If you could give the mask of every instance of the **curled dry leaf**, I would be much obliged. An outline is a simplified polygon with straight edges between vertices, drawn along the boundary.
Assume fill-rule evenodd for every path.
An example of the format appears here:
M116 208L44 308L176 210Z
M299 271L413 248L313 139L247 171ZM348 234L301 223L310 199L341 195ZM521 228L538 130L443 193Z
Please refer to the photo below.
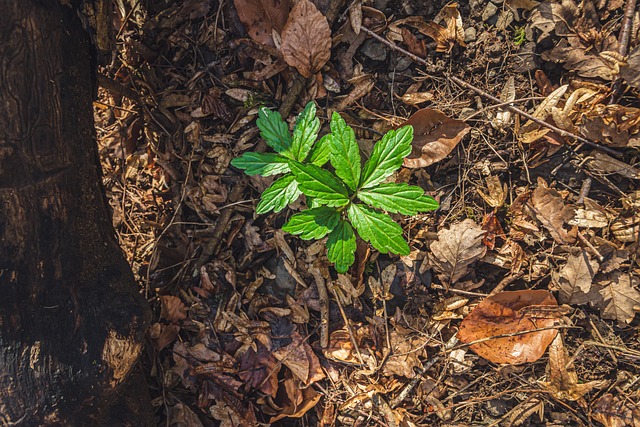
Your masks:
M572 220L575 215L575 208L564 204L564 200L558 191L548 187L546 182L542 178L538 178L538 186L533 192L530 199L525 205L532 217L538 220L549 232L555 241L560 244L570 244L574 243L577 237L577 228L568 231L564 228L564 224Z
M402 126L408 125L412 125L414 130L413 134L414 138L412 145L412 153L404 159L404 166L412 168L425 167L444 159L470 130L470 126L463 121L450 118L443 113L437 110L428 108L424 108L413 114Z
M459 12L457 3L451 3L442 8L433 22L429 22L419 28L419 31L428 36L437 42L436 52L451 52L452 48L457 44L461 46L465 46L464 39L464 29L462 23L462 19ZM439 25L441 22L444 26Z
M499 208L503 206L505 202L508 193L506 184L501 183L500 178L494 175L490 175L485 178L487 188L487 192L479 188L476 190L482 198L486 201L488 205L495 208Z
M556 399L563 400L576 401L582 399L583 396L595 388L600 388L606 385L607 381L593 381L585 383L579 382L579 380L573 364L566 351L561 334L557 334L549 349L549 361L548 365L549 381L539 383Z
M331 30L325 17L321 14L313 3L307 0L299 0L292 10L281 34L282 38L281 51L286 62L297 69L304 77L308 78L317 73L330 58L331 38Z
M546 318L541 314L551 308L558 308L556 300L550 292L542 290L526 290L522 291L505 291L488 297L479 304L461 323L457 336L460 341L467 343L489 339L469 346L473 351L482 357L494 363L518 364L534 362L539 359L556 336L558 331L554 329L544 330L526 333L522 332L555 326L557 320L551 315ZM513 333L513 336L491 339L487 338Z
M579 255L570 255L567 259L566 265L558 272L552 272L552 280L554 284L559 290L560 302L570 304L585 304L593 297L589 295L592 285L594 276L598 271L599 266L598 262L590 258L586 250L582 250Z
M292 7L292 2L289 0L233 0L240 20L251 38L261 44L273 47L276 47L272 36L274 31L279 33L284 27Z
M453 225L448 229L443 229L438 232L438 240L432 243L430 248L433 255L430 260L437 272L441 274L444 282L449 285L453 284L468 273L470 265L485 255L486 249L482 242L485 231L471 219L466 219L463 221Z

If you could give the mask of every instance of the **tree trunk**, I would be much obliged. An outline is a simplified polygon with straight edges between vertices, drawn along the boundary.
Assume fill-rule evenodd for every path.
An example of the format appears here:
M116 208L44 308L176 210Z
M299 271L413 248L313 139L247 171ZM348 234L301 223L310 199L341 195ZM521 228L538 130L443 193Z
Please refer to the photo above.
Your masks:
M132 384L148 321L148 307L137 291L133 277L115 238L101 184L91 105L94 72L89 37L82 28L76 10L56 0L0 0L0 425L150 425L148 394L143 380Z

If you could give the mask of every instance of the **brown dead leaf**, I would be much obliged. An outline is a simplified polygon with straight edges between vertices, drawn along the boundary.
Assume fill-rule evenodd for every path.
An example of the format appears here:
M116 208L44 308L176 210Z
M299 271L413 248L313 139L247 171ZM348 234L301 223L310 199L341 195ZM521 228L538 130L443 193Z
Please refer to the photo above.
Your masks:
M575 72L582 77L593 78L600 78L606 80L611 80L619 74L619 68L612 64L604 57L595 53L590 53L587 47L582 45L579 41L577 37L570 37L569 40L562 39L552 50L541 53L544 60L562 63L564 68Z
M447 285L452 285L468 273L470 265L485 255L486 249L482 242L485 231L471 219L466 219L463 221L453 225L448 229L441 229L438 233L438 240L432 243L430 249L433 256L430 260L433 265L435 270L443 276L443 280Z
M640 146L640 109L632 107L614 104L612 105L597 105L582 115L580 119L579 130L581 134L592 141L615 147L627 147Z
M575 214L575 209L571 206L565 205L562 197L558 191L549 187L544 179L538 177L538 186L533 192L530 199L525 205L532 217L536 219L546 228L557 243L562 244L570 244L574 243L577 237L577 229L575 228L569 231L563 228L565 224L574 218Z
M433 22L429 22L417 29L437 42L436 51L449 53L455 45L466 46L464 42L464 29L462 23L462 19L459 12L457 3L450 3L441 9L441 11L435 17ZM439 25L441 22L445 26Z
M559 298L561 303L574 304L584 304L590 301L591 297L589 293L592 286L594 276L598 271L599 265L597 261L590 259L586 250L582 250L579 255L569 255L566 265L558 272L552 272L552 280L554 284L559 290Z
M331 38L331 32L327 20L309 0L299 0L290 12L289 17L282 31L282 38L281 51L286 62L297 69L304 77L308 78L317 73L330 58Z
M166 320L174 324L179 324L181 320L186 319L187 315L187 309L181 299L175 296L168 295L160 296L161 308L161 318Z
M170 408L169 415L167 422L168 425L180 426L197 427L202 427L203 425L196 414L186 405L182 403L178 403Z
M595 201L588 198L584 200L584 207L577 208L575 217L567 223L570 225L586 228L601 228L606 227L609 223L609 213Z
M424 108L413 114L402 126L407 125L413 126L413 131L414 139L412 145L412 153L404 159L404 166L412 168L425 167L444 159L470 130L470 126L462 121L450 118L443 113L437 110L429 108Z
M426 344L429 339L428 337L413 335L415 336L402 335L395 331L390 332L390 340L392 351L383 367L382 371L384 375L396 375L408 378L414 378L416 375L416 368L422 367L421 357L426 356L426 353L424 349Z
M296 378L298 378L305 387L325 377L317 357L310 346L296 330L290 336L291 340L290 344L273 351L273 356L289 368Z
M587 164L590 170L599 174L618 174L627 178L634 179L640 179L640 170L597 150L593 150L588 157L589 162Z
M486 233L483 239L483 243L488 249L493 250L495 246L495 241L497 236L503 239L507 238L506 237L504 231L498 219L494 213L490 212L489 214L485 214L483 219L482 228Z
M579 382L575 368L565 349L563 342L562 334L557 334L549 349L549 361L548 365L549 381L544 382L540 380L540 384L557 400L563 400L576 401L582 399L584 395L588 393L595 388L600 388L606 385L607 381L593 381L585 383Z
M257 344L257 352L250 348L239 358L240 369L238 375L245 384L275 398L278 388L278 374L280 371L280 365L277 360L265 346Z
M490 175L485 178L487 188L487 192L477 187L477 191L482 198L486 201L489 206L496 208L502 207L505 203L508 192L506 182L505 184L501 183L500 178L494 175Z
M318 403L322 395L318 393L311 387L302 387L299 380L291 376L288 372L283 382L284 387L281 387L281 392L278 397L281 397L284 402L277 401L283 409L280 413L269 420L269 423L273 423L279 420L287 417L292 418L300 418Z
M272 36L273 32L280 33L284 27L292 7L292 2L289 0L233 0L240 19L250 37L257 42L267 46L276 47Z
M640 44L632 50L627 58L626 63L620 67L620 77L622 77L629 86L636 88L640 88Z
M626 398L616 398L611 393L607 393L602 396L593 402L591 409L591 414L593 418L601 423L606 427L640 427L640 408L634 405Z
M557 307L557 302L550 292L542 290L526 290L522 291L505 291L485 298L461 323L457 336L464 344L506 334L516 334L521 332L554 326L557 320L551 317L547 318L537 316L526 309L531 307L536 308ZM520 364L533 362L539 359L556 336L558 331L554 329L550 329L506 337L491 339L471 345L471 349L480 356L494 363Z
M606 319L611 319L616 320L620 323L629 323L634 319L636 312L635 307L640 307L640 292L635 287L639 285L637 278L621 271L613 271L605 280L601 280L598 284L599 289L599 293L602 297L603 301L597 304L600 308L602 317Z

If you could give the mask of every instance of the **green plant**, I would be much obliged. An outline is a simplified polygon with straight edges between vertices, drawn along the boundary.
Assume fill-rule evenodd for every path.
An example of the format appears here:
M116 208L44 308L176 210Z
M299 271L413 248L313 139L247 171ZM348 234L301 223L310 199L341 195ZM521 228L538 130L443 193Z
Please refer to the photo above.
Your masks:
M362 166L359 148L353 129L334 111L330 125L331 132L318 140L320 124L314 103L309 103L297 118L292 136L280 114L264 108L260 110L257 124L265 141L276 153L248 152L230 162L248 174L265 176L284 174L265 190L256 209L256 213L279 212L304 193L308 208L292 216L282 229L307 241L327 237L327 256L338 272L345 273L355 260L356 233L380 252L407 255L410 250L400 225L384 212L411 215L436 209L439 205L419 187L402 183L383 182L402 165L403 159L410 153L413 130L410 125L390 131L376 143L368 160Z
M516 26L514 30L513 37L513 43L517 46L519 46L526 42L526 38L525 27L521 26Z

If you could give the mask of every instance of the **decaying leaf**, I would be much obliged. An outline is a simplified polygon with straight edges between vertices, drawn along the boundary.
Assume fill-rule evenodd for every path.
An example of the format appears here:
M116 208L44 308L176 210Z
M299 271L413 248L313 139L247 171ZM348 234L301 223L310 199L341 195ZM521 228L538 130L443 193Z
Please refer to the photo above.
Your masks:
M620 67L620 77L622 77L628 85L636 88L640 88L640 44L631 51L627 59L625 64Z
M273 423L279 420L287 417L292 418L300 418L316 405L322 396L311 387L302 387L298 380L289 374L287 374L284 380L284 393L281 394L281 397L284 402L278 402L282 408L281 412L269 420L269 423Z
M179 324L181 320L186 319L187 315L187 309L186 307L179 297L168 295L160 296L161 306L161 318L166 320L174 324Z
M550 61L562 63L565 69L575 71L579 76L592 78L597 77L606 80L611 80L619 74L619 67L607 60L607 56L598 55L598 52L592 53L587 47L582 45L577 37L570 37L569 40L563 40L551 50L542 54L543 59ZM613 43L608 43L607 48L614 48Z
M566 265L557 273L553 272L552 277L553 283L559 290L560 303L575 304L585 304L592 298L589 294L593 281L594 277L598 271L599 265L597 261L590 259L586 250L582 250L580 254L576 255L569 255Z
M576 214L574 218L568 222L569 225L587 228L601 228L606 227L609 223L609 215L606 210L593 200L588 198L584 200L584 207L580 207L576 209Z
M640 109L632 107L615 104L609 105L599 105L583 113L580 118L579 128L579 132L584 136L592 141L615 147L627 147L640 146Z
M273 32L280 33L286 22L292 7L292 2L289 0L233 0L240 19L250 37L254 40L267 46L276 47L272 36Z
M454 45L458 44L465 47L464 38L464 29L462 23L462 19L459 12L457 3L450 3L441 9L441 10L435 18L433 22L429 22L419 28L419 31L428 36L437 42L436 52L450 52ZM442 23L445 26L438 25Z
M640 179L640 170L595 149L589 156L589 161L587 164L590 169L596 173L605 175L610 174L618 174L627 178L634 179Z
M557 243L562 244L570 244L576 241L577 235L577 229L573 229L568 232L563 226L575 217L575 209L569 205L565 205L562 197L558 191L549 187L544 179L538 177L538 186L533 192L530 199L525 205L528 209L532 217L536 219L546 228Z
M321 14L313 3L307 0L299 0L290 13L281 35L282 40L281 51L286 62L297 69L303 76L308 78L317 73L330 58L331 38L331 31L325 17Z
M634 243L638 241L640 237L640 217L637 215L633 215L629 217L618 217L611 225L610 230L617 240L624 243Z
M433 256L430 260L433 265L435 270L443 276L443 281L449 285L453 284L466 275L469 271L469 266L476 261L484 256L486 252L486 247L482 243L482 238L486 232L470 218L453 225L448 229L441 229L438 233L438 240L432 243L430 247Z
M582 399L583 396L595 388L600 388L606 385L607 381L593 381L585 383L579 382L578 377L573 364L567 353L563 343L563 339L561 334L557 334L549 349L549 359L548 368L549 376L548 381L540 381L540 383L556 400L563 400L576 401Z
M636 406L627 398L616 398L611 393L607 393L594 401L591 407L591 413L594 419L600 422L606 427L640 427L640 409Z
M479 188L476 190L481 197L486 201L489 206L496 208L502 207L505 203L508 192L506 182L505 184L501 183L500 178L494 175L490 175L485 178L487 188L487 192Z
M638 278L620 271L614 271L604 280L599 282L599 292L604 300L599 304L603 318L616 320L620 323L630 323L636 315L636 307L640 307L640 292L635 288L638 284Z
M534 362L539 359L556 336L558 331L554 329L550 329L526 333L521 332L553 327L557 320L549 309L558 309L557 302L550 292L542 290L525 290L523 291L505 291L485 298L461 323L457 336L460 341L466 343L488 339L474 344L469 347L480 356L494 363L518 364ZM507 337L487 339L506 334L514 334ZM546 318L544 312L549 313Z
M462 121L450 118L443 113L437 110L428 108L424 108L413 114L402 126L408 125L412 125L414 130L413 134L414 138L412 145L412 153L404 159L404 166L412 168L425 167L444 159L470 130L470 126Z
M416 375L416 369L423 365L420 358L426 355L424 349L429 337L414 335L402 335L395 331L390 332L390 341L392 349L391 354L383 367L383 371L384 375L394 375L403 376L407 378L414 378Z
M295 376L305 387L321 379L325 376L320 365L320 362L310 346L296 330L290 336L292 342L288 345L280 348L273 351L273 355L286 366L288 367Z

